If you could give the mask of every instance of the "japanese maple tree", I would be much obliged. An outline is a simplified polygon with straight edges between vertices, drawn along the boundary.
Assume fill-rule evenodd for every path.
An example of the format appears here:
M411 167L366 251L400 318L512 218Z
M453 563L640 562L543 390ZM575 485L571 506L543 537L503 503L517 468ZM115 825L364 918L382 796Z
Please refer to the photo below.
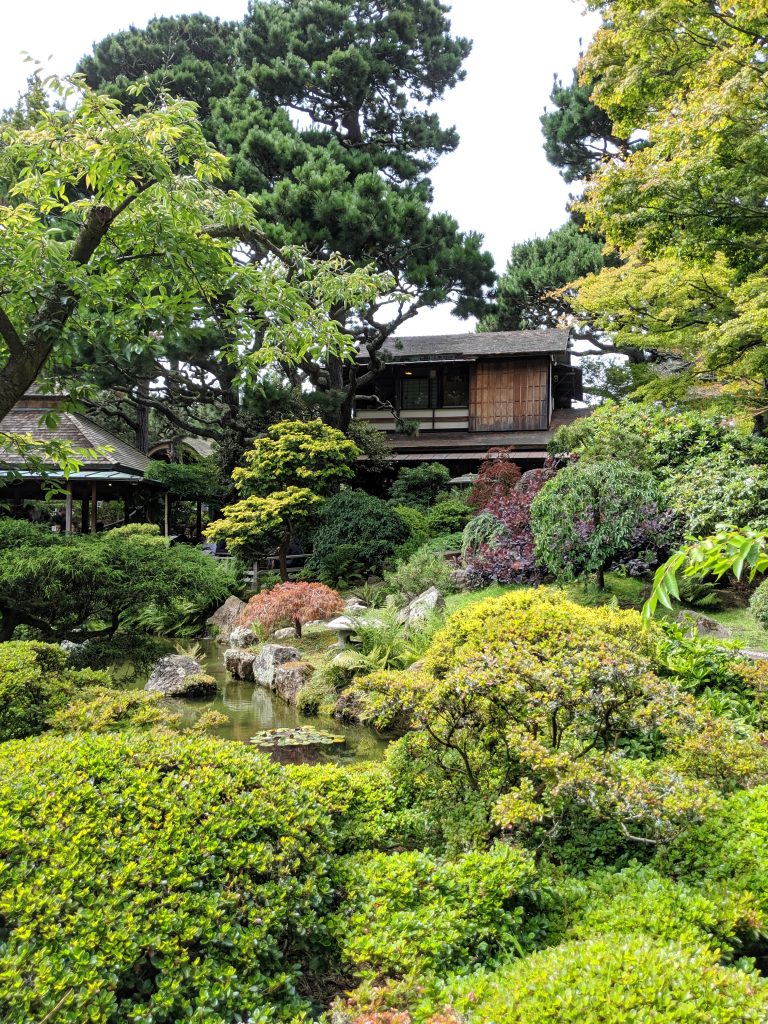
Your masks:
M257 622L266 632L270 632L281 623L288 623L293 626L297 637L301 637L303 625L314 620L327 618L343 610L344 604L338 592L320 583L288 582L277 585L272 589L253 596L248 603L239 620L241 625L251 625Z

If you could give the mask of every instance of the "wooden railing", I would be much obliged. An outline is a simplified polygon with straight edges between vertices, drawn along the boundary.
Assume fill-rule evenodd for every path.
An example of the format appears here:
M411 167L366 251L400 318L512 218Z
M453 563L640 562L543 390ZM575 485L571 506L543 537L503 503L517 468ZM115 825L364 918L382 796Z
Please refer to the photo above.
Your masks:
M399 414L400 420L409 421L417 421L420 426L420 431L449 430L469 430L469 409L465 407L455 408L428 409L418 410L401 410ZM358 409L355 413L355 418L369 423L386 432L396 432L396 421L391 411L386 409Z

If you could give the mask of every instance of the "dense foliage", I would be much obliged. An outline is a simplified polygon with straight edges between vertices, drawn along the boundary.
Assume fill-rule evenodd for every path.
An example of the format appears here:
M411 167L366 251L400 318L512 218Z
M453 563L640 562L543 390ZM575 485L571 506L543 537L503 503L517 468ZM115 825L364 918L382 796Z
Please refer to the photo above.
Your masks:
M568 579L587 574L595 574L599 587L604 586L604 572L610 564L637 544L636 535L644 519L658 509L659 491L652 475L618 460L592 463L577 463L566 467L544 486L531 505L531 520L537 558L558 578Z
M133 1019L169 1024L196 1015L227 1024L238 1015L290 1016L307 1008L307 1000L295 988L300 973L321 966L328 933L322 915L329 908L332 892L329 880L330 829L327 815L263 757L220 742L143 736L51 738L0 746L3 814L0 819L5 866L1 899L5 931L0 949L0 997L8 1024L42 1019L69 992L56 1017L65 1024ZM57 922L53 930L39 928L42 920Z
M477 585L488 582L509 583L536 583L542 578L542 569L536 558L531 521L531 511L534 500L544 486L556 474L553 465L549 459L542 469L526 471L509 490L506 484L483 487L480 494L485 495L477 517L468 523L463 533L462 548L471 578Z
M251 200L216 186L227 173L227 160L207 142L193 106L186 100L167 97L124 113L118 100L83 89L82 80L44 83L55 96L51 108L43 101L32 106L21 119L4 122L0 150L0 181L4 296L0 330L0 416L5 416L54 353L58 370L104 363L159 346L166 326L173 335L180 324L227 326L218 348L218 359L248 376L280 355L289 363L323 350L345 354L350 346L329 311L336 303L356 305L352 294L365 279L363 290L372 300L379 287L364 269L346 277L338 260L311 262L292 252L285 260L275 246L267 246ZM92 349L86 360L80 347L86 336ZM239 238L238 259L232 252ZM135 389L135 378L123 386Z
M625 1024L630 1020L651 1024L677 1024L680 1020L712 1024L760 1024L768 1011L768 987L759 975L721 967L715 951L698 951L674 942L657 942L641 937L619 939L609 935L565 944L528 957L494 973L472 978L470 999L470 984L462 984L459 1006L466 1007L468 1021L479 1024L576 1024L591 1019L597 1006L602 1024Z
M340 579L364 578L371 574L380 575L398 547L409 538L410 528L389 503L357 490L345 490L326 501L319 519L319 526L313 537L313 554L306 567L307 574L331 585L337 584ZM345 557L345 565L339 565L340 554Z
M44 637L84 639L90 634L114 633L125 624L151 632L173 632L189 619L197 628L211 610L239 588L232 570L194 548L170 545L154 526L129 526L94 535L60 535L32 523L0 519L0 605L3 637L8 640L19 623L35 628Z
M490 500L507 497L520 479L520 469L514 461L512 449L506 448L491 448L480 466L468 497L468 502L471 507L480 510L484 509Z
M354 463L361 450L339 431L325 425L319 420L307 421L282 421L267 428L266 436L257 438L243 456L244 466L237 467L232 474L235 487L243 497L240 501L223 509L222 517L209 525L205 533L211 540L225 540L230 550L252 560L274 548L277 552L281 579L287 581L287 554L292 541L301 533L307 533L322 504L322 499L352 477Z
M337 317L373 357L373 367L364 373L321 345L301 364L300 373L316 393L327 422L346 429L356 388L369 382L384 364L379 352L385 339L420 308L451 300L461 317L482 312L485 291L493 284L492 260L477 233L463 232L449 212L433 211L430 173L442 155L454 150L459 140L454 128L441 125L433 104L463 78L470 42L452 34L446 6L426 0L368 0L351 6L346 0L311 0L298 6L277 0L257 0L238 24L200 16L153 19L142 31L133 28L102 39L81 65L90 84L135 105L131 84L144 79L149 97L165 93L201 100L202 128L210 142L230 155L229 181L256 199L265 219L278 226L279 242L303 245L314 252L341 252L359 267L372 265L393 275L388 290L398 290L397 303L371 302L361 317L344 301L337 303ZM212 337L205 356L216 347Z
M694 374L711 386L711 375L726 385L729 393L747 401L762 423L765 400L765 351L761 341L767 256L760 203L754 199L765 191L765 72L762 49L766 20L764 4L741 0L728 6L668 0L646 11L631 0L594 1L590 6L600 11L602 24L580 64L581 82L592 83L591 101L607 114L618 135L643 141L629 152L599 163L588 184L584 209L590 229L602 233L624 262L578 282L578 308L618 339L674 353L688 370L683 380Z
M610 457L651 472L663 478L682 470L689 463L724 452L728 453L737 461L764 458L765 442L737 426L733 420L716 411L700 411L686 410L658 402L626 403L606 402L586 416L558 429L549 443L549 451L554 454L565 452L578 454L580 462L602 461Z
M27 641L15 641L0 644L0 742L29 736L45 731L49 717L70 702L82 688L106 683L106 676L97 672L70 669L66 652L53 645Z
M390 490L390 498L394 504L411 506L426 512L433 506L439 493L446 488L450 479L450 471L441 463L423 463L413 468L401 468Z

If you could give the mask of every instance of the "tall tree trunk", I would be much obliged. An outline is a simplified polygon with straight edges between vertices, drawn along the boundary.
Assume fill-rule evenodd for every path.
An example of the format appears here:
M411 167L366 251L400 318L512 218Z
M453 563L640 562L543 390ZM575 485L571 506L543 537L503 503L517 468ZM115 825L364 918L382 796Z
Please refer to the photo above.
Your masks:
M279 571L281 581L285 582L288 580L287 563L287 554L292 534L288 533L284 537L280 544L278 551Z
M149 446L149 407L143 400L149 397L150 380L146 378L139 381L136 388L136 417L137 421L136 432L136 448L144 455L148 454Z
M600 567L595 574L595 581L598 589L603 590L605 589L605 571L604 567Z

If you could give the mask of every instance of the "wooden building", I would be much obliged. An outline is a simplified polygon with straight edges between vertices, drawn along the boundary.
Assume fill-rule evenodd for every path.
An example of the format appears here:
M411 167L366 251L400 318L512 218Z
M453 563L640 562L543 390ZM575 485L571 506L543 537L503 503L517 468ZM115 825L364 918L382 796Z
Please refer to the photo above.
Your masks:
M354 415L387 432L397 462L442 461L458 472L475 469L490 447L511 447L522 463L539 464L545 459L547 445L557 427L585 413L572 405L582 399L581 369L571 364L568 330L523 331L392 338L383 349L387 365L367 394L358 395ZM368 357L360 355L361 369Z

